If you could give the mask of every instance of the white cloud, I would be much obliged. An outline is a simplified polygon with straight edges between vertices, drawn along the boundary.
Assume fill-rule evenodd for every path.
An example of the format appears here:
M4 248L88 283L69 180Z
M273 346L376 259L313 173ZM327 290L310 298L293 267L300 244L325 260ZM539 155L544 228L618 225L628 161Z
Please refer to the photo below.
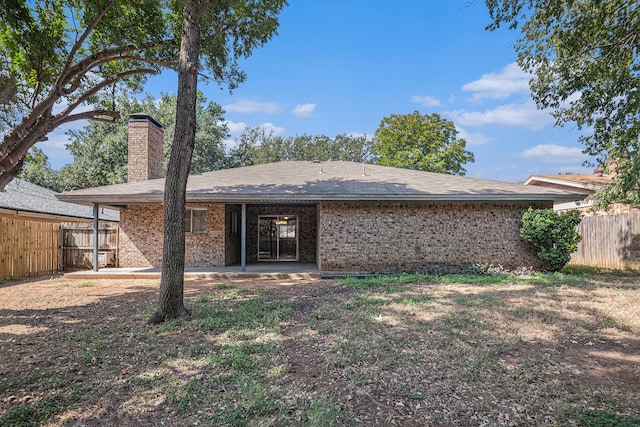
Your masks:
M545 163L581 163L588 157L583 153L581 148L564 146L553 144L541 144L525 150L518 154L517 156L524 159L533 160Z
M467 126L478 126L487 124L491 124L526 127L537 130L554 123L553 117L547 112L542 110L538 110L534 102L530 100L521 104L510 104L499 106L493 109L482 111L484 112L458 110L449 113L457 124Z
M412 95L411 100L413 103L417 103L423 106L434 107L440 106L441 102L437 99L431 96L413 96Z
M304 104L299 104L292 110L292 114L297 117L304 118L310 117L313 113L315 111L316 105L316 104L311 103L308 103Z
M506 98L516 93L527 93L529 90L529 81L532 75L524 71L514 62L506 66L498 73L493 73L483 74L480 79L471 82L464 85L461 90L474 93L473 100L479 100L484 98L501 99Z
M276 126L272 123L268 122L266 122L259 125L259 126L264 128L268 130L272 130L274 135L277 136L281 135L285 132L285 128L283 127Z
M487 136L481 133L473 133L469 132L462 128L457 127L458 135L459 138L465 139L465 140L469 146L476 145L482 145L488 143L492 139Z
M247 125L246 123L242 122L225 121L231 135L233 136L241 134Z
M245 122L241 122L225 121L226 124L232 137L239 137L244 130L247 126L259 126L264 128L268 130L272 130L275 135L279 135L284 134L285 128L276 126L272 123L268 122L256 125L249 125Z
M261 112L262 113L271 114L279 112L282 110L281 106L279 104L272 102L262 102L244 99L239 99L232 103L224 105L223 109L228 112L249 113Z

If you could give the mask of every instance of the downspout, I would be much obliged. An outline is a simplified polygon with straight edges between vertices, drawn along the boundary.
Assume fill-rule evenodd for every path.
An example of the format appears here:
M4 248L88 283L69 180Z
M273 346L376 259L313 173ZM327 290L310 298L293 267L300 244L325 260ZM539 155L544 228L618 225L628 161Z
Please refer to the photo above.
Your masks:
M93 271L98 271L98 253L99 231L99 204L93 204Z
M241 271L244 272L246 271L246 205L247 204L243 203L241 209Z

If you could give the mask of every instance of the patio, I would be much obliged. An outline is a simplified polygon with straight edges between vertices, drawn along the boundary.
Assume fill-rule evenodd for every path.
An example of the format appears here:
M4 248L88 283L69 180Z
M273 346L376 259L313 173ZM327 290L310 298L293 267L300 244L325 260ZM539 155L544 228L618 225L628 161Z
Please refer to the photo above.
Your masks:
M244 279L248 278L271 279L321 279L316 263L278 262L260 262L245 265L247 270L243 272L240 265L220 267L185 267L185 280L196 279ZM65 274L65 278L82 279L128 278L133 279L161 279L161 268L102 268L97 271L89 270L70 272Z

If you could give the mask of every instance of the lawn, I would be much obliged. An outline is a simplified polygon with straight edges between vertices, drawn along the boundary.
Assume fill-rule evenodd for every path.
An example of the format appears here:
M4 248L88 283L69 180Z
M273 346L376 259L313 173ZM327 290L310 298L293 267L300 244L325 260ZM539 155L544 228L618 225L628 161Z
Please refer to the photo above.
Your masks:
M0 426L146 426L227 425L231 426L432 425L506 426L516 425L640 426L640 276L625 272L577 271L567 274L538 274L530 276L405 276L359 280L186 281L185 295L194 315L192 322L172 321L155 327L144 324L153 311L159 282L151 280L72 280L61 278L0 283Z

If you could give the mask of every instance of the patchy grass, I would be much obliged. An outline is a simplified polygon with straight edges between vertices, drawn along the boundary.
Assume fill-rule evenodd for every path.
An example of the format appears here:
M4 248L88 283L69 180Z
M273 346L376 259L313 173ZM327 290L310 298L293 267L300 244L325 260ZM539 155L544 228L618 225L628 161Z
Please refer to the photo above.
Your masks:
M153 327L143 326L157 299L156 281L96 281L89 284L68 280L15 283L0 289L0 426L138 425L292 425L315 426L370 425L501 425L632 426L640 424L640 277L629 272L595 271L580 268L552 274L479 276L469 275L408 275L334 281L236 281L232 283L186 282L187 306L193 310L193 321L175 320Z

